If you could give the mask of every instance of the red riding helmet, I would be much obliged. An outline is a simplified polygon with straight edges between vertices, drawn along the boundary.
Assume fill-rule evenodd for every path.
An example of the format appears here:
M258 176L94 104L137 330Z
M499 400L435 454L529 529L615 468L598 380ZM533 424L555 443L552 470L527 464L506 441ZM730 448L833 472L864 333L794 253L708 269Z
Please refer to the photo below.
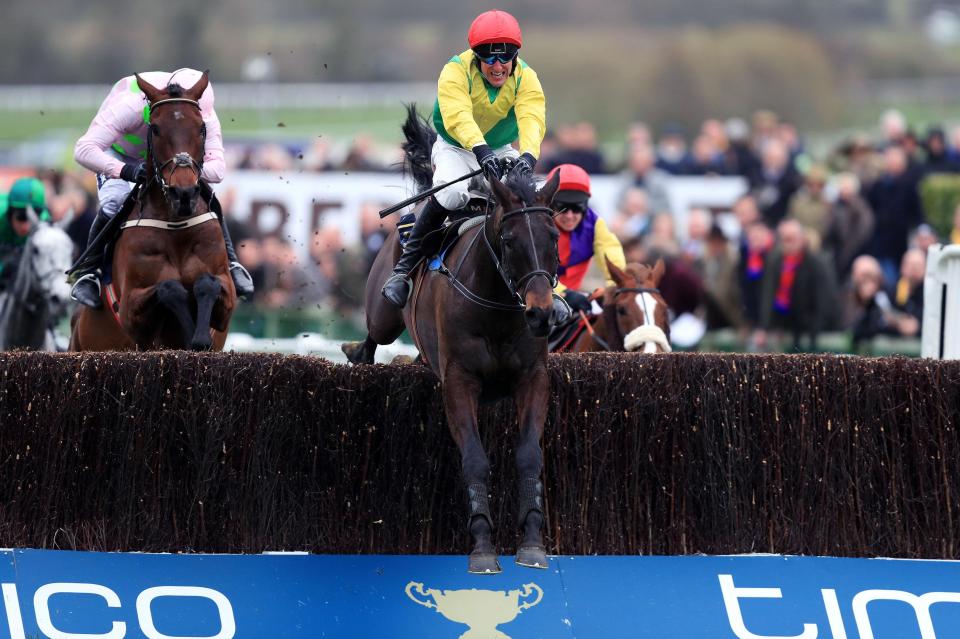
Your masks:
M547 176L548 182L555 174L559 173L559 182L558 189L554 198L554 202L577 204L585 204L591 195L589 174L582 168L574 164L563 164L554 168Z
M471 49L485 44L500 43L507 43L512 44L519 48L522 47L522 36L519 24L511 14L500 10L491 10L481 14L473 21L468 32L468 41Z

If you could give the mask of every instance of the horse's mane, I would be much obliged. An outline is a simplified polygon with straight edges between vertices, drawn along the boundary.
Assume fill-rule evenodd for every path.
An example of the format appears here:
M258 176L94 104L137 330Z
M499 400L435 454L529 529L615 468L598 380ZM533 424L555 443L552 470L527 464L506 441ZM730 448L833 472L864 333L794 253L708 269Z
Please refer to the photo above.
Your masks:
M418 114L415 103L406 105L407 117L402 127L405 139L402 147L405 157L403 168L404 174L408 174L414 179L418 193L426 190L432 186L433 173L431 151L437 135L430 123Z
M170 98L178 98L183 96L184 92L183 88L180 84L176 83L171 83L166 86L166 92Z
M508 174L505 182L506 186L512 190L524 203L527 207L533 205L537 197L537 193L538 189L532 173L519 174L512 171Z
M11 287L11 295L20 303L25 302L30 290L31 282L33 275L33 266L31 261L31 257L34 234L36 229L33 229L28 236L27 242L21 248L21 252L20 259L15 277Z

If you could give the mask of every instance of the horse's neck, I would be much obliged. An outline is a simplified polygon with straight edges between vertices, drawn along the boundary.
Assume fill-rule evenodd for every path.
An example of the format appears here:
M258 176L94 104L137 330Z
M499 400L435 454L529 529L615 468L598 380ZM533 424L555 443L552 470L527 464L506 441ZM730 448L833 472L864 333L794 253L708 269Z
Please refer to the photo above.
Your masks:
M12 293L0 294L0 350L20 347L39 348L43 346L48 318L47 307L45 303L40 303L35 310L31 311L27 304L20 300Z

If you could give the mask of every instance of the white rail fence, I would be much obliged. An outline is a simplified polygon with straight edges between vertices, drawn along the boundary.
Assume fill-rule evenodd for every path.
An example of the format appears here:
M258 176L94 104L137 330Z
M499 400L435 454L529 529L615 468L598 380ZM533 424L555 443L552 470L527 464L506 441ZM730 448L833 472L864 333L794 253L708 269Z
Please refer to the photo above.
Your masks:
M924 286L924 298L922 350L922 356L943 359L960 359L960 246L956 245L945 246L937 244L928 249L926 276Z

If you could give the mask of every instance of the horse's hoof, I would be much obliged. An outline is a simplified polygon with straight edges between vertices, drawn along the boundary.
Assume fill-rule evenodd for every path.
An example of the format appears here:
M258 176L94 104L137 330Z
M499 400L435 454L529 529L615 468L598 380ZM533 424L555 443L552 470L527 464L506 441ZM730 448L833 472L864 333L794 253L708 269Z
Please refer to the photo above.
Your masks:
M549 566L544 546L522 546L517 550L516 563L521 566L539 569L548 569Z
M354 364L358 363L358 354L364 343L359 341L355 341L353 342L348 342L341 344L341 349L349 361Z
M407 355L396 355L391 361L391 365L412 365L415 363L415 359Z
M492 553L471 553L469 557L468 572L472 574L497 574L501 572L501 568L496 555Z

